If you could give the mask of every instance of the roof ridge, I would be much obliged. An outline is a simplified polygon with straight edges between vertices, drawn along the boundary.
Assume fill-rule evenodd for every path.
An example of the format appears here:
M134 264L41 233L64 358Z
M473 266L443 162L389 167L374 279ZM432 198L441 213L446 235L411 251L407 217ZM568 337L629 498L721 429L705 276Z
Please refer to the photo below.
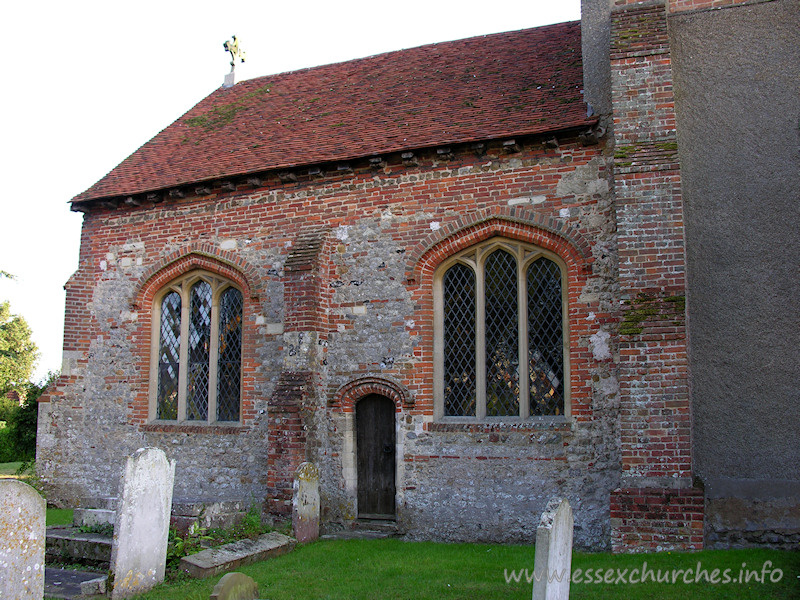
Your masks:
M264 75L238 81L235 86L265 78L287 75L292 75L323 68L356 63L390 55L451 44L464 43L496 37L507 36L523 32L535 30L540 31L552 27L570 24L579 24L580 20L566 21L530 28L523 28L515 30L476 35L468 37L429 43L386 51L350 59L332 62ZM221 86L214 91L225 88Z

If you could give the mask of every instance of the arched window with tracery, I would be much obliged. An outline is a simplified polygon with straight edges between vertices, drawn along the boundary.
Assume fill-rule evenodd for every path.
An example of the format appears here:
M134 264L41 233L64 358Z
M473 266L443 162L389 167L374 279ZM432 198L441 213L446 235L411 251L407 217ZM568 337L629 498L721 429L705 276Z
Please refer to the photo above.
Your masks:
M501 238L492 239L456 254L447 260L437 269L434 281L435 297L435 333L434 338L435 376L435 414L437 418L466 418L480 420L496 417L514 418L553 417L565 415L568 411L567 377L568 365L566 316L565 267L556 255L535 246Z
M193 271L169 283L155 297L153 312L154 331L151 370L151 418L155 420L200 423L240 421L243 294L233 283L219 276L203 271Z

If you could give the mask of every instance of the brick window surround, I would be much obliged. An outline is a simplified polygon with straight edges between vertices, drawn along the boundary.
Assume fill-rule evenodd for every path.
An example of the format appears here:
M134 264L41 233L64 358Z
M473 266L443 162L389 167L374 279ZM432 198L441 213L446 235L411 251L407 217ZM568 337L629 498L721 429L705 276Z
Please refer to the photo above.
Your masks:
M558 255L536 246L502 237L494 237L461 251L441 262L434 275L434 418L439 421L481 421L495 419L562 419L569 414L569 340L567 324L567 266ZM556 283L545 323L537 322L533 288L538 284L532 271L542 264L548 265ZM492 279L490 266L499 260L504 261L502 280ZM494 338L514 337L508 348L501 348ZM497 331L500 322L515 323L500 335ZM461 288L469 288L468 298L459 297ZM542 343L542 334L550 337L548 349ZM505 291L494 294L489 290L503 287ZM456 371L465 375L455 377Z
M241 420L241 408L243 297L241 290L230 280L203 270L193 270L170 282L154 295L152 311L149 400L149 415L151 420L158 422L186 423L191 425L217 423L236 424Z

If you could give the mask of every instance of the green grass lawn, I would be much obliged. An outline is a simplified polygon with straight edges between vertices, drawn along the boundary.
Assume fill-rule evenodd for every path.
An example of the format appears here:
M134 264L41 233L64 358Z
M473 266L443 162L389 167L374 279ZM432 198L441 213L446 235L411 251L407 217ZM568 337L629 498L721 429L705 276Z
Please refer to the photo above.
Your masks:
M22 464L22 462L10 462L6 463L0 463L0 478L9 477L16 477L16 473Z
M530 599L532 586L523 575L518 582L506 580L512 570L533 569L533 546L417 543L387 539L372 540L322 541L299 547L292 553L264 562L237 569L258 581L260 597L276 600L356 600L457 599L461 600ZM646 561L648 570L671 575L677 569L693 569L689 584L681 582L686 573L677 574L677 583L572 583L571 600L640 599L792 599L800 598L800 553L763 550L736 550L693 553L664 553L647 555L573 554L573 570L581 569L583 578L589 568L594 582L598 568L604 576L610 568L614 580L624 569L626 581L632 569L641 569ZM148 594L137 597L141 600L207 600L218 578L207 580L182 580L162 585ZM712 578L714 569L719 569L719 578L727 568L731 578L738 578L743 563L761 577L761 569L767 560L771 569L782 568L782 578L776 583L757 583L694 583L694 573L699 562Z
M62 509L48 508L46 511L46 526L57 525L68 525L72 524L73 518L73 509Z

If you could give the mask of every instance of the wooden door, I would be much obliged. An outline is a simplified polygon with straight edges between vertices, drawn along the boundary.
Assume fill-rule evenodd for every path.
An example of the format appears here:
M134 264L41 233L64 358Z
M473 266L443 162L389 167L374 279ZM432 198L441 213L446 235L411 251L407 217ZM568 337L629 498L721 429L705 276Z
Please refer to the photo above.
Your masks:
M372 394L362 399L356 405L358 504L359 518L395 518L395 456L396 448L394 403L386 397Z

